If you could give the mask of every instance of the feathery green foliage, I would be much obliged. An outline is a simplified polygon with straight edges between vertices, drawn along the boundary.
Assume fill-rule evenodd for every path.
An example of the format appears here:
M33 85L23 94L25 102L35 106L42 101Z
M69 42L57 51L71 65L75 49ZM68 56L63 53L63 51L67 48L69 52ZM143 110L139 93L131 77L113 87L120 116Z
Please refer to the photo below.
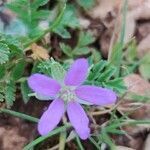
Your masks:
M86 55L90 53L92 53L93 56L95 53L95 49L89 47L95 40L94 36L89 32L85 32L81 31L79 34L77 42L74 48L71 48L70 46L63 43L60 43L60 47L64 54L69 57L72 58L79 56ZM96 54L99 56L100 58L100 54Z
M44 5L49 1L47 0L42 1L40 0L35 0L32 2L29 0L13 0L12 2L8 3L7 2L7 7L16 13L21 20L28 28L28 30L32 30L32 28L34 28L38 26L40 20L43 20L48 19L48 18L50 14L51 13L47 10L38 10L39 7Z
M89 74L87 81L88 84L96 85L98 86L102 86L113 89L114 90L119 93L124 93L126 90L126 88L124 84L123 79L119 77L120 78L116 78L115 75L115 74L117 70L117 68L106 61L101 60L100 62L92 66L90 71Z
M14 81L13 82L12 80L8 82L6 86L5 98L7 106L7 107L11 107L12 106L14 101L15 101L15 97L16 87Z
M73 6L68 5L65 10L63 14L62 18L57 27L58 28L53 29L53 32L57 33L59 35L63 38L65 39L67 38L71 38L71 36L69 32L67 31L66 27L73 28L71 29L79 28L80 24L79 26L79 22L75 14L76 14L75 10Z
M0 43L0 64L2 64L8 61L9 59L10 50L8 46L6 44L2 43Z

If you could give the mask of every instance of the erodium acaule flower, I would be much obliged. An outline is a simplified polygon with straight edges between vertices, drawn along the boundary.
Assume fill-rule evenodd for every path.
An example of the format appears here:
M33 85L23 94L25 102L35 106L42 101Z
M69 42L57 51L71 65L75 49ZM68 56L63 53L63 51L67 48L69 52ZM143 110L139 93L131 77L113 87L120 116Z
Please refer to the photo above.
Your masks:
M64 82L63 84L45 75L39 74L34 74L29 77L28 80L29 87L40 97L44 98L44 96L46 100L53 99L55 100L50 104L50 105L48 109L44 112L38 123L38 130L41 135L45 135L55 128L60 121L66 110L69 119L72 125L77 133L80 137L82 139L87 139L90 135L89 120L85 112L79 103L85 104L105 106L106 105L115 103L115 102L117 98L116 93L109 89L94 86L86 85L82 85L86 78L88 73L88 63L86 59L82 58L83 59L77 59L71 66L69 70L66 74L65 77Z

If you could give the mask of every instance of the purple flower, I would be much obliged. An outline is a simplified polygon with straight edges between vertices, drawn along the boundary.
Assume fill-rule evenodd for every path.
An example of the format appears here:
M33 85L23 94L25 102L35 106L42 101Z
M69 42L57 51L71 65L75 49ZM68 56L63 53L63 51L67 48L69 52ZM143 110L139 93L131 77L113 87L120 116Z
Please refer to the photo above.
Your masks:
M44 112L38 123L38 130L41 135L45 135L55 128L60 121L65 112L66 109L67 111L68 117L72 125L82 140L83 139L87 139L90 135L89 120L86 114L83 109L79 103L91 105L94 104L102 106L115 103L116 99L117 99L116 95L112 90L104 88L94 86L86 85L82 85L86 78L88 73L88 63L86 59L82 58L75 61L65 76L64 83L59 83L53 79L45 75L39 74L35 74L31 75L28 79L28 83L30 87L36 94L39 99L46 99L44 100L54 99L54 100L50 105L48 109Z

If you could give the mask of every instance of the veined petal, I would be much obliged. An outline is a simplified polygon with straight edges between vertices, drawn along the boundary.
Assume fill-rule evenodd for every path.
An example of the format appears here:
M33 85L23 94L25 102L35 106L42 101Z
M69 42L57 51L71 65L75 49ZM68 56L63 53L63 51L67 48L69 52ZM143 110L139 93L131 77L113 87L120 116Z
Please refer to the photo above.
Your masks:
M67 108L67 113L70 121L73 126L80 137L80 138L84 140L88 138L90 134L90 128L88 127L89 123L89 120L86 114L81 106L76 102L72 101L68 103Z
M78 87L75 91L75 92L78 97L79 98L83 100L85 100L89 102L94 104L103 106L115 103L117 98L116 93L114 92L110 89L100 87L85 85Z
M38 130L41 135L45 135L47 134L55 128L60 121L64 113L65 109L64 101L59 99L57 99L53 101L50 105L47 111L44 112L38 123Z
M66 75L65 80L65 84L67 85L74 86L81 85L79 84L83 83L87 76L88 70L88 63L86 59L82 58L81 59L77 59L71 66L69 70Z
M59 91L61 87L58 82L45 75L39 74L38 73L36 74L31 75L28 79L28 84L29 86L32 90L40 95L48 97L54 97Z

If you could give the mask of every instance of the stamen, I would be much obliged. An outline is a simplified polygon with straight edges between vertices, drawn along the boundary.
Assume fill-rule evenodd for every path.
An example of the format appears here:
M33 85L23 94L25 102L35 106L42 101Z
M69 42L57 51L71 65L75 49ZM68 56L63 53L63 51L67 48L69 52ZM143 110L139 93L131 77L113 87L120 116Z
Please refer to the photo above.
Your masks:
M66 87L62 87L62 89L60 91L59 98L65 101L66 102L72 101L76 99L76 96L73 89L71 87L65 86Z

